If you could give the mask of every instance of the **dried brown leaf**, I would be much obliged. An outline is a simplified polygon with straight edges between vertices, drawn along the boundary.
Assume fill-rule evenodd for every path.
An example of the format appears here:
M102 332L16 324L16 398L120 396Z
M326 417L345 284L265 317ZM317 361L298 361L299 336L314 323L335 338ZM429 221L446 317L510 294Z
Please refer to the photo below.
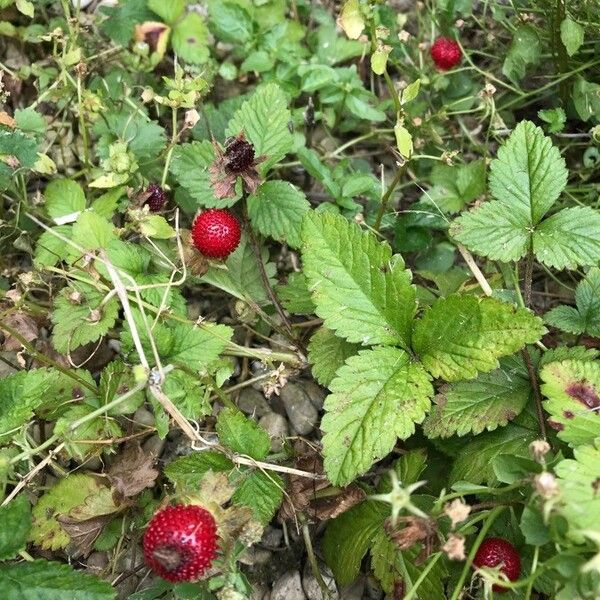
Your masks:
M27 314L19 312L10 314L3 318L4 323L9 327L17 332L25 341L30 342L36 340L39 334L39 329L35 320ZM20 341L5 331L5 338L3 346L3 350L8 351L17 351L21 349L22 345Z
M112 515L104 515L89 519L84 520L80 520L64 515L56 517L61 527L69 536L71 540L69 547L69 554L73 557L86 556L90 554L93 548L94 543L100 534L104 526L112 519Z
M111 467L107 474L113 490L119 498L129 498L137 495L147 488L153 487L155 481L159 474L157 470L153 468L155 458L153 455L147 454L136 444L128 445Z

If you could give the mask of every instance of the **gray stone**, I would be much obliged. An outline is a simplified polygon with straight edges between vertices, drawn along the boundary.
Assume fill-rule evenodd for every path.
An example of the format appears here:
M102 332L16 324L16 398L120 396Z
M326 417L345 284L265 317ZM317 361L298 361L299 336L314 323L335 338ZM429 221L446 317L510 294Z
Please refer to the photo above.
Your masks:
M271 600L306 600L306 597L303 591L301 578L299 571L288 571L281 576L273 585L271 596Z
M277 548L281 545L283 538L283 533L282 529L275 527L271 526L267 526L265 530L261 539L261 544L267 548Z
M351 585L341 589L340 592L340 597L344 600L363 600L365 592L366 580L364 576L360 575L358 579Z
M271 410L263 394L250 387L242 389L237 400L237 404L241 411L249 415L254 415L260 418L272 411Z
M302 580L302 584L304 592L308 600L322 600L323 594L320 586L316 578L313 574L310 564L306 562L304 569ZM338 600L339 596L333 576L329 568L322 564L319 564L320 572L330 594L330 600Z
M289 429L287 421L284 417L276 413L270 412L261 418L258 424L267 431L271 439L271 452L279 452L283 449L284 439L289 436Z
M289 383L280 391L280 397L284 404L286 412L293 428L299 435L307 435L313 430L318 420L318 412L312 403L308 395L301 386L295 383Z
M133 418L134 423L144 426L153 427L155 424L155 417L150 411L143 407L139 407L135 412Z
M160 456L165 446L166 440L162 439L157 435L153 435L145 442L142 447L145 453L150 454L156 457Z
M301 384L313 405L318 411L322 410L327 393L323 388L313 381L309 380L303 380Z

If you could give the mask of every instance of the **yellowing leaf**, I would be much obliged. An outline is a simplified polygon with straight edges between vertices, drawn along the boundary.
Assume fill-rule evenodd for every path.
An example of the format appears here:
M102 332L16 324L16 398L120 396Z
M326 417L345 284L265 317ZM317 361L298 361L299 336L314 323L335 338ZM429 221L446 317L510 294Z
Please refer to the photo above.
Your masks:
M350 39L358 39L365 27L365 24L360 9L359 0L348 0L344 5L338 21L339 24Z
M412 136L408 130L399 122L395 125L394 130L396 138L396 142L398 150L402 156L406 159L410 158L413 152L413 143Z
M391 51L391 47L387 46L382 46L373 53L371 57L371 67L373 72L378 75L382 75L386 70L387 62L389 54Z

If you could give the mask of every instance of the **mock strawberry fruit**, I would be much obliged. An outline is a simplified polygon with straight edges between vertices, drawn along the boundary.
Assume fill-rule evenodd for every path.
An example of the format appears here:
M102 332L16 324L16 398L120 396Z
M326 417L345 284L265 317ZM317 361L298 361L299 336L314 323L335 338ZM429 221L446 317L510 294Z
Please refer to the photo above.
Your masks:
M144 534L143 543L144 554L147 565L162 578L172 582L193 581L202 576L211 565L216 555L217 545L217 530L215 521L211 513L201 507L193 505L177 505L167 507L156 513L150 522Z
M192 225L192 238L194 245L204 256L212 258L225 258L235 250L240 242L241 230L239 222L235 216L228 210L224 209L209 209L199 214L195 219Z
M457 42L450 38L445 37L437 38L431 47L430 53L433 60L438 69L443 70L447 70L451 69L460 63L462 56L461 48Z
M515 547L509 542L502 538L491 537L484 540L478 549L473 561L473 564L478 567L496 567L501 564L501 570L511 582L519 578L521 570L521 564L520 557ZM508 591L508 588L498 585L494 585L493 590L500 593Z
M145 204L149 207L150 211L157 212L161 210L166 203L168 199L167 195L160 185L153 183L148 186L145 194L146 196Z

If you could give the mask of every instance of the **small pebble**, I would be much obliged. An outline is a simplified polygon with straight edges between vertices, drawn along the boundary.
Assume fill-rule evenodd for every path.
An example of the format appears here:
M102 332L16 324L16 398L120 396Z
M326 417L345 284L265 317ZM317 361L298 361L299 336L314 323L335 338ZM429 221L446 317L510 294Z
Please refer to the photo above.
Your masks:
M260 418L272 411L271 410L263 394L252 388L243 388L241 391L237 401L237 404L241 411L246 414Z
M299 571L288 571L281 576L273 585L271 596L271 600L306 600L306 597L303 591L301 577Z
M302 580L303 589L308 600L322 600L323 596L321 588L314 575L308 561L305 565ZM338 600L339 596L333 576L329 568L322 564L319 564L320 571L324 581L330 593L330 600Z
M280 397L284 404L288 417L293 428L299 435L307 435L313 430L319 418L317 410L312 403L308 395L304 390L302 386L296 383L289 383L280 391Z
M276 413L270 412L261 418L259 422L260 426L267 431L271 439L271 452L281 452L283 448L285 438L289 436L289 429L287 421L284 417Z

